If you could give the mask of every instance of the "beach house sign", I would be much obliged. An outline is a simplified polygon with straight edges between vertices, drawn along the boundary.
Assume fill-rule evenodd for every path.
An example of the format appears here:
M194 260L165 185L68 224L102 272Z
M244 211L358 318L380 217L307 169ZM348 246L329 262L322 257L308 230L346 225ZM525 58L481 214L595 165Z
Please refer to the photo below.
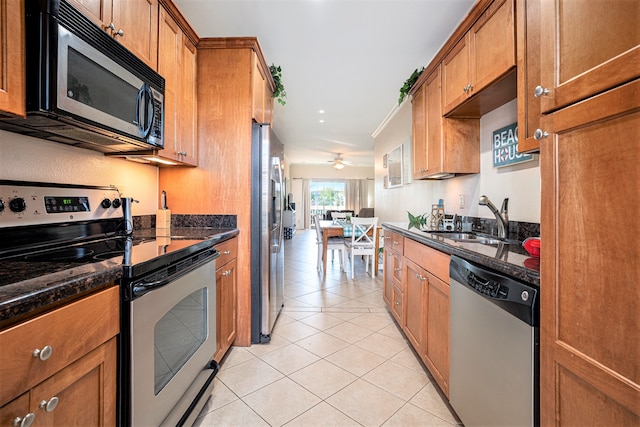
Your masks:
M493 150L493 167L501 167L527 161L533 160L534 156L530 154L523 154L518 152L517 122L494 131L492 140Z

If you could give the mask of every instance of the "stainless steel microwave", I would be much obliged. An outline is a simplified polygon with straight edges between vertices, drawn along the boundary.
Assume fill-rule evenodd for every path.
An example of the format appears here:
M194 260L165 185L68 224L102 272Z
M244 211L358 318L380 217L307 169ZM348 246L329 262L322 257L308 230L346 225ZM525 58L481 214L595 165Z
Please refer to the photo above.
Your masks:
M26 35L26 92L27 118L5 118L0 125L4 129L108 153L136 151L163 148L164 114L164 79L100 28L84 16L64 0L32 0L25 3Z

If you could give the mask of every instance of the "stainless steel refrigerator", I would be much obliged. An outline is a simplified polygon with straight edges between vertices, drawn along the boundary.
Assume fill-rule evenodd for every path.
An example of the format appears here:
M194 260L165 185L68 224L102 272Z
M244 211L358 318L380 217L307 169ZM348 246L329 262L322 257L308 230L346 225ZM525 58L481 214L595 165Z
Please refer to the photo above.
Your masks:
M277 138L268 124L254 124L252 137L251 228L251 240L252 332L252 343L264 343L270 341L272 329L284 303L284 271L283 216L285 192L282 166L283 162L283 145Z

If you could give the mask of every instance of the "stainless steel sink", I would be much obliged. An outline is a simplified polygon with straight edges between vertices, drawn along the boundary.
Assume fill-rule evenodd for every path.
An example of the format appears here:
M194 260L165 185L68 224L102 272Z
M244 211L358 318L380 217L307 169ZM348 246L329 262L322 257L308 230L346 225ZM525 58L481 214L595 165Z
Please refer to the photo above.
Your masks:
M472 232L439 231L429 231L427 232L437 237L441 237L458 242L472 243L476 243L488 245L501 244L520 244L519 241L508 239L502 239L495 236Z

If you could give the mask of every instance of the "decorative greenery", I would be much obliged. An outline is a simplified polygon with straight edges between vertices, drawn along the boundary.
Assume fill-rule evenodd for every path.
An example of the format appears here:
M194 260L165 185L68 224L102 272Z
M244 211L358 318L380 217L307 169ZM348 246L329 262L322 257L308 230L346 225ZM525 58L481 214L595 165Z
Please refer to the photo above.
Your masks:
M402 103L409 93L409 92L425 68L424 67L414 70L413 72L400 89L400 96L398 102L399 106Z
M273 94L273 98L275 98L280 104L284 106L287 102L283 100L286 98L286 91L282 82L282 70L280 66L275 66L273 63L269 68L273 79L275 84L275 89Z
M426 226L428 219L429 215L425 213L425 214L415 216L411 214L411 213L407 211L409 220L409 225L408 229L415 227L419 229L423 228Z

